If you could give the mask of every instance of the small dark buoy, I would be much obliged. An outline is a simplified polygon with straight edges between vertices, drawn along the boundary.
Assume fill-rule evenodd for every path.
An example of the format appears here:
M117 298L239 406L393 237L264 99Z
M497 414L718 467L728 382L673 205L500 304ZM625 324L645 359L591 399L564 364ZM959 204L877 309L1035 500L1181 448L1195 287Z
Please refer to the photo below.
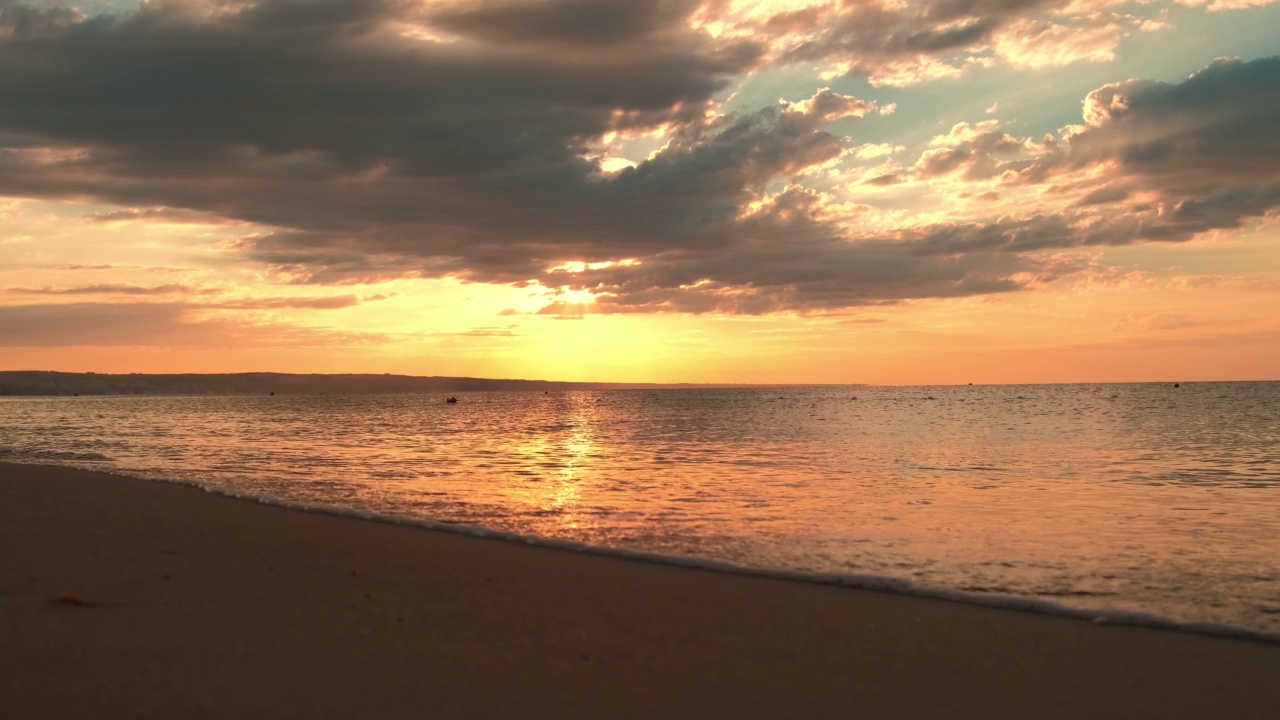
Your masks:
M448 404L456 404L458 401L456 397L452 396L448 397L445 402Z
M272 391L270 393L269 391L269 396L274 396L276 392Z
M1180 388L1180 384L1175 382L1173 386L1175 389Z

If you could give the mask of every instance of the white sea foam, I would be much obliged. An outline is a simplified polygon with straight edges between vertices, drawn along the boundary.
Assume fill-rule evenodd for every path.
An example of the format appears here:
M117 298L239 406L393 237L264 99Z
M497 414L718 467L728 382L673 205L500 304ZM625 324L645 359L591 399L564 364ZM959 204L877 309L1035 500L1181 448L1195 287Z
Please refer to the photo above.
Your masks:
M450 523L384 514L362 509L311 504L263 495L250 494L195 481L155 477L128 471L106 471L95 469L99 473L186 486L219 496L297 511L519 543L552 549L722 573L875 591L1016 611L1029 612L1089 621L1096 625L1128 626L1188 632L1245 640L1280 644L1280 633L1273 633L1219 623L1181 621L1155 614L1115 609L1082 609L1040 599L919 586L903 579L887 576L795 571L745 566L710 558L645 552L518 533L463 523ZM26 464L56 464L38 461Z
M308 508L352 507L371 516L524 541L719 569L941 597L1118 622L1232 628L1269 636L1280 635L1280 464L1280 382L1218 384L1002 387L858 388L855 403L848 388L815 388L464 394L455 406L427 396L289 396L0 399L0 457L180 480L251 498L276 498Z

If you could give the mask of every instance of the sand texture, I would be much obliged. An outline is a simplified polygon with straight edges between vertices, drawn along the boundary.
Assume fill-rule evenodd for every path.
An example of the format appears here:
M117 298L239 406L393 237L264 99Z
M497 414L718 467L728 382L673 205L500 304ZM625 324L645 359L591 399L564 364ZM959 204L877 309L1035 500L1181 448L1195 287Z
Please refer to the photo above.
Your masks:
M188 717L692 717L1271 718L1280 713L1280 645L1142 628L1099 626L1083 621L910 597L673 567L289 510L215 496L197 489L59 468L0 464L0 718L157 716Z

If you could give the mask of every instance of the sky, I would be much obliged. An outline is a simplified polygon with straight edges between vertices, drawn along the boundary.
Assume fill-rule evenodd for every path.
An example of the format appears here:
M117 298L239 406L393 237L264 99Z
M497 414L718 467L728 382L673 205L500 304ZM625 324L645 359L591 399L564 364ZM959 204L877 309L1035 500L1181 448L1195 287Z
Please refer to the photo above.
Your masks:
M117 372L356 372L624 382L922 384L1280 379L1280 0L774 0L148 0L0 0L0 369Z

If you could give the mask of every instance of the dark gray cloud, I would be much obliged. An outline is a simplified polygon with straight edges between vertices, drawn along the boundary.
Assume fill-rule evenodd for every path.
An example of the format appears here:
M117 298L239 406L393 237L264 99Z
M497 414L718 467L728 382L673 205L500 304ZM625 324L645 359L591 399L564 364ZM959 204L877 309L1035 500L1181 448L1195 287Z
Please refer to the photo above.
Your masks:
M429 226L373 224L363 227L357 237L321 229L282 232L251 239L245 247L256 257L303 281L335 282L344 278L375 279L407 270L405 258L420 257L414 272L423 275L452 274L479 281L518 282L542 276L547 268L565 260L598 261L698 248L725 252L744 240L752 228L737 221L742 205L767 182L838 157L846 150L841 140L821 129L830 120L871 111L875 104L823 90L804 103L769 107L748 115L686 125L662 154L636 168L626 169L609 178L596 178L565 188L510 186L496 198L497 207L477 208L481 213L464 227L451 228L424 239ZM494 202L492 194L470 200Z
M716 39L688 24L696 2L480 1L445 10L400 0L232 0L193 4L157 1L118 16L39 15L37 6L0 0L7 33L0 33L0 194L50 198L94 198L134 209L87 218L104 221L222 218L268 226L231 250L269 268L276 282L342 285L404 277L441 277L519 284L537 280L601 293L600 308L610 312L797 312L1016 290L1073 270L1040 251L1094 244L1176 239L1264 212L1276 203L1276 64L1219 64L1181 85L1126 83L1091 94L1094 124L1048 156L1027 155L1015 139L993 129L928 156L915 175L989 179L1007 173L1028 184L1092 163L1117 162L1127 187L1158 190L1169 204L1164 212L1108 220L1083 233L1073 221L1111 196L1097 195L1068 214L868 235L832 224L818 195L786 185L852 149L826 125L867 113L875 104L823 90L808 100L725 116L709 112L734 79L763 63L765 48L753 42ZM1032 0L929 2L908 13L867 3L841 3L831 18L810 10L769 21L778 32L809 28L809 40L792 46L790 58L885 57L943 52L980 43L1010 18L1056 5ZM668 147L637 167L605 175L588 158L604 133L652 130L673 127ZM626 258L641 261L574 274L548 271L564 261L599 262ZM356 296L314 299L309 307L347 307ZM890 185L902 178L891 174L871 181Z
M1034 231L1020 229L1016 239L1002 235L1009 223L991 224L991 241L1016 249L1033 244L1046 248L1129 243L1143 241L1185 241L1204 231L1235 228L1280 207L1280 56L1252 61L1218 61L1180 83L1137 80L1107 85L1088 94L1083 103L1085 125L1069 130L1064 137L1035 143L1014 138L993 126L957 126L949 146L926 151L913 168L916 180L952 176L974 182L999 177L1007 184L1044 186L1051 195L1086 188L1087 192L1053 223L1039 223ZM1082 180L1079 170L1097 171Z
M1117 202L1124 200L1131 196L1133 189L1122 185L1112 185L1108 184L1090 192L1077 203L1080 206L1099 205Z
M187 209L281 228L248 244L266 259L281 251L335 275L377 272L377 256L419 258L421 268L394 268L400 275L474 272L479 277L534 276L549 260L610 254L610 246L674 243L673 226L685 236L730 215L744 188L734 186L730 159L689 148L690 171L716 175L717 187L664 209L662 203L700 180L657 165L639 177L605 181L583 156L602 133L675 122L696 138L713 135L704 118L709 99L758 60L760 48L737 41L721 43L683 26L678 12L655 24L641 3L610 3L595 16L616 13L613 32L636 38L625 48L614 42L567 53L533 44L488 43L485 28L502 23L506 13L458 15L451 21L480 37L480 42L441 43L402 37L398 30L424 12L413 4L370 0L331 0L325 3L263 2L214 4L208 13L175 3L148 3L132 14L86 19L48 36L0 39L0 138L8 138L8 152L0 150L0 193L41 197L94 197L131 207ZM784 138L767 139L767 117L739 127L759 140L757 163L738 178L747 183L772 168L786 171ZM808 130L791 139L812 155L835 142L811 124L803 128L774 112L771 120L780 132Z
M1021 173L1031 180L1052 179L1054 173L1106 162L1114 167L1106 177L1111 183L1084 197L1083 204L1121 201L1140 191L1155 199L1129 208L1135 215L1133 223L1118 223L1115 241L1146 240L1178 241L1208 230L1236 228L1250 218L1256 218L1280 207L1280 56L1252 61L1218 61L1178 84L1149 81L1131 81L1105 86L1089 94L1083 106L1087 127L1069 137L1070 153L1043 158Z
M848 239L812 216L818 209L815 195L792 187L743 224L752 239L737 246L730 253L684 250L661 254L638 265L623 265L587 270L565 279L570 287L599 293L593 312L667 312L760 314L781 311L807 313L852 307L890 304L910 299L959 297L1016 291L1085 268L1077 260L1037 257L1033 251L1071 245L1072 227L1056 216L963 225L941 225L888 237ZM573 307L554 303L546 312L573 314Z
M1280 181L1280 56L1251 61L1218 61L1178 84L1149 81L1131 81L1109 85L1089 93L1083 106L1088 127L1070 138L1071 160L1076 165L1104 160L1119 162L1123 173L1139 179L1146 188L1157 189L1171 196L1202 197L1212 191L1231 186L1255 186Z
M955 297L1016 291L1033 282L1046 282L1076 268L1007 253L973 253L957 256L930 254L912 255L896 242L835 241L798 247L758 248L737 253L731 259L676 257L659 259L645 265L591 271L578 281L587 288L603 293L592 312L662 312L760 314L782 311L808 313L840 308L882 305L910 299ZM562 312L564 306L552 305L547 311Z
M614 0L607 2L592 0L551 0L544 2L521 2L517 0L493 0L471 3L430 13L429 17L434 27L474 36L493 43L520 43L536 45L607 46L609 52L626 51L639 44L685 33L688 18L699 8L699 3L685 0Z
M38 37L59 32L83 17L80 12L72 8L56 4L39 5L20 2L16 0L0 0L0 35L10 34L19 39Z

